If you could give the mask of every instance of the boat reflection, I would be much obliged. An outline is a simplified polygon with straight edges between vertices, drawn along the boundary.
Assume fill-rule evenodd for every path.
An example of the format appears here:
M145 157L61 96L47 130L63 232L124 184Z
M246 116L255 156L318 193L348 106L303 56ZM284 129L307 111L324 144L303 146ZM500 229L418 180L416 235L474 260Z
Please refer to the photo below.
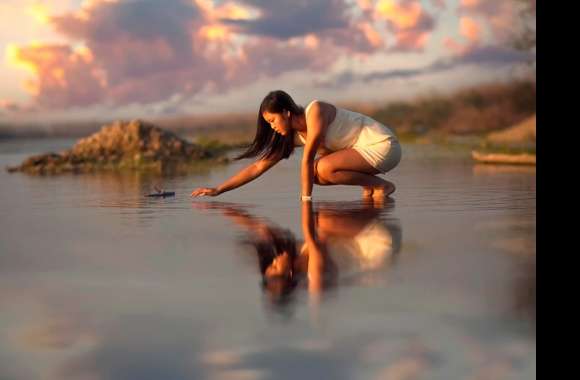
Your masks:
M218 210L237 226L244 230L244 236L240 239L241 246L256 254L258 267L261 275L261 285L271 305L284 306L294 300L298 289L303 289L308 293L310 300L318 301L323 293L341 286L371 286L379 284L386 271L393 263L401 248L402 232L398 219L389 217L389 212L393 207L392 203L383 204L360 202L324 202L313 204L309 202L301 202L301 226L303 239L298 239L290 229L281 227L266 219L252 215L244 205L218 202L195 202L194 207L199 209Z

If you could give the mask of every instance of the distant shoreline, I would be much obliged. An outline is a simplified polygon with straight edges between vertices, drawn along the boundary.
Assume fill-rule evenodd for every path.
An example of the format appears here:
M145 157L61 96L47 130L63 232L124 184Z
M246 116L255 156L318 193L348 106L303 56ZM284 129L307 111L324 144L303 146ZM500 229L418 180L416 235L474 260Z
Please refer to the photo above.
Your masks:
M352 102L337 102L337 106L363 113L392 128L401 138L426 137L433 133L443 135L464 135L489 133L507 128L520 122L536 112L536 85L534 81L519 80L507 83L488 83L465 88L450 94L427 93L410 100L391 101L381 105L359 104ZM142 115L136 118L155 124L164 129L180 135L216 132L223 136L227 133L241 134L245 133L253 139L256 122L256 112L244 112L213 114L203 114L157 117ZM125 117L113 120L104 118L79 121L51 121L39 119L38 121L11 123L5 120L0 121L0 139L50 137L77 138L86 136L96 132L104 125L119 120L126 121Z

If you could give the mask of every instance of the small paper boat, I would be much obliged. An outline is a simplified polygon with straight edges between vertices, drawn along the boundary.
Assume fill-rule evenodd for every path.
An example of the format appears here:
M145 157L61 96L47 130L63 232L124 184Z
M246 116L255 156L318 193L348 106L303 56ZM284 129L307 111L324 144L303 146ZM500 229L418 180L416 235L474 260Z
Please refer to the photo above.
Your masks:
M149 197L167 197L174 196L175 194L175 192L170 192L164 191L156 187L155 186L156 193L151 193L144 196Z

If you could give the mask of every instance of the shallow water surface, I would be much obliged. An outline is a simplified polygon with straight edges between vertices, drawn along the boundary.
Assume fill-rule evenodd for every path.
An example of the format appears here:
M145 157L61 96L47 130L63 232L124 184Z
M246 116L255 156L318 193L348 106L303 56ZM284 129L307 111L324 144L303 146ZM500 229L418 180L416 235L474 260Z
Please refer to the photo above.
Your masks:
M189 198L194 187L218 184L248 162L239 162L204 173L175 177L132 174L64 175L46 178L0 172L0 379L506 379L533 379L536 367L535 320L535 280L536 168L474 165L465 152L454 152L431 146L405 145L401 165L386 177L398 186L393 198L384 202L367 202L360 199L360 189L349 187L315 187L312 208L302 206L299 200L299 152L247 186L215 198ZM0 166L19 164L28 155L71 147L73 140L16 140L0 142ZM259 258L294 249L292 276L263 280ZM170 198L144 198L157 185L177 194Z

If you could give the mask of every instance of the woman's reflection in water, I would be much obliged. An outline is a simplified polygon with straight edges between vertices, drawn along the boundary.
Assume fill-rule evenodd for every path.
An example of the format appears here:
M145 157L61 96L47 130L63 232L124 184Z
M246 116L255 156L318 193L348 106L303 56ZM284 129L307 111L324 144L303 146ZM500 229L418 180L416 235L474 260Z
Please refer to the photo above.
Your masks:
M317 304L323 292L341 285L355 285L369 284L369 277L388 268L400 250L401 244L401 229L398 220L390 218L383 218L388 211L384 206L366 202L332 202L316 203L313 208L312 202L301 202L301 223L304 240L298 240L290 230L275 225L267 220L253 216L240 205L219 202L197 203L193 206L203 209L219 210L234 223L249 232L242 240L243 244L250 247L256 253L262 280L262 286L272 306L284 307L292 302L296 289L303 288L307 289L311 303Z

